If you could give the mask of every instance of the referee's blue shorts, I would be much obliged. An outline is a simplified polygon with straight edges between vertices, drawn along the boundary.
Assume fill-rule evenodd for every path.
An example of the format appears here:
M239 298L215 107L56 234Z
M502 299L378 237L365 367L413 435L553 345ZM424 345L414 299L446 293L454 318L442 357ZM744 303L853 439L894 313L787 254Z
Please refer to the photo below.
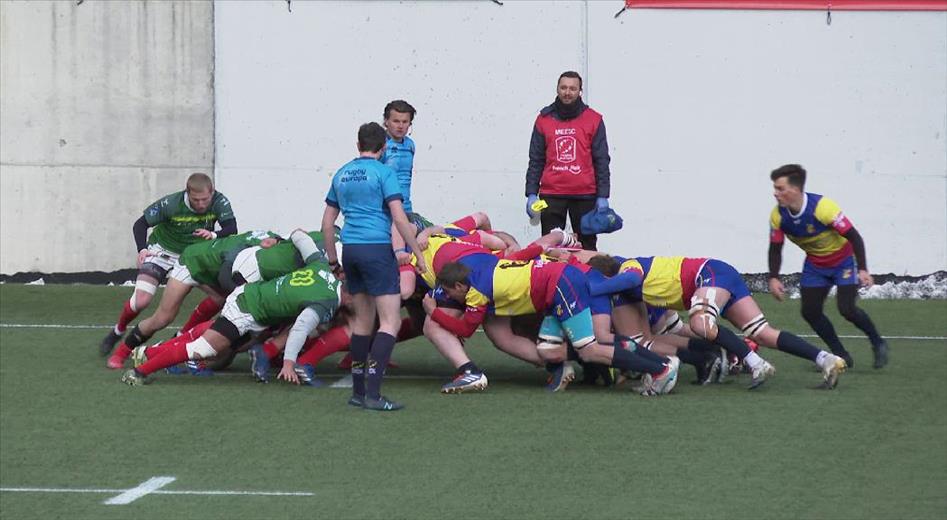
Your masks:
M352 294L367 293L372 296L377 296L393 294L400 294L400 280L398 264L390 243L388 244L344 244L342 250L342 266L345 274L348 291Z

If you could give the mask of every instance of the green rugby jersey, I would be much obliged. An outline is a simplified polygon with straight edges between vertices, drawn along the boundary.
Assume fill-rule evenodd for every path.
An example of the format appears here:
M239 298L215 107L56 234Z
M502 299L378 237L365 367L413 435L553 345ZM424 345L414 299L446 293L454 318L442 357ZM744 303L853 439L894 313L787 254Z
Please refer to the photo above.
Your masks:
M213 231L215 223L235 219L230 202L222 193L215 191L211 204L207 212L203 214L198 214L192 211L185 202L185 190L165 196L144 209L144 216L148 225L153 228L148 243L152 244L156 243L169 251L180 254L188 246L205 240L192 234L197 230L202 229Z
M242 311L248 313L261 325L275 325L293 320L307 307L313 307L319 314L321 323L327 322L334 314L340 303L340 282L334 277L328 264L324 262L313 262L301 268L272 280L248 284L244 286L244 292L237 297L237 304Z
M273 247L257 251L256 258L262 281L270 280L305 266L308 259L303 259L290 239ZM314 241L321 255L318 260L322 261L326 259L322 232L313 231L307 233ZM336 240L339 241L339 236L336 232Z
M218 274L227 254L258 245L264 238L281 238L277 235L267 231L251 231L244 233L211 240L205 240L185 248L179 259L180 263L187 267L192 278L199 283L209 285L216 285Z

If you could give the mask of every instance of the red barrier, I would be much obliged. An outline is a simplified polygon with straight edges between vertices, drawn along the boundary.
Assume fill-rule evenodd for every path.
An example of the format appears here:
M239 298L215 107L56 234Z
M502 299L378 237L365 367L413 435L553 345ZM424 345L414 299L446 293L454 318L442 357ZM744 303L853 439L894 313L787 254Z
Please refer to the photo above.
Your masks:
M901 0L897 1L881 0L795 0L786 1L772 0L732 0L728 1L708 0L625 0L625 8L666 8L689 9L731 9L754 10L863 10L924 11L947 11L947 0Z

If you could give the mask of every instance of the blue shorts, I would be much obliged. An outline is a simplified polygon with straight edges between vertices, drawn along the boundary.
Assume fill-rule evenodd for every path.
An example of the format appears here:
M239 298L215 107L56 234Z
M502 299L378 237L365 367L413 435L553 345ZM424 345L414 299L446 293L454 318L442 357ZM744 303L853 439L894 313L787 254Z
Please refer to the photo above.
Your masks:
M848 257L835 267L819 267L814 265L807 259L804 264L800 282L800 287L824 287L853 285L858 283L856 266L854 255Z
M398 264L390 244L343 244L342 253L342 266L345 274L348 291L352 294L367 293L372 296L400 294L400 278Z
M588 307L591 297L589 292L588 281L580 270L568 264L558 280L551 307L547 315L553 315L561 322L572 316L580 313Z
M648 318L649 326L653 328L661 319L668 311L666 308L653 307L649 305L647 306Z
M697 276L696 285L697 288L706 287L715 287L727 290L731 294L730 298L719 311L722 316L725 313L731 304L751 294L742 277L730 264L716 259L708 259Z

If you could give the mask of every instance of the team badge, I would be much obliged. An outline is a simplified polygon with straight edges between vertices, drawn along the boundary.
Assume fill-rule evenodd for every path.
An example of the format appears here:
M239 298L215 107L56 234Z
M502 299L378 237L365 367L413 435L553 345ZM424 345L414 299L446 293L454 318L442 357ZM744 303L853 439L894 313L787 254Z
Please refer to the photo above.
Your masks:
M576 161L576 139L571 136L560 136L555 141L557 157L557 161L564 163L570 163Z
M843 270L842 277L843 279L847 279L852 277L852 270L847 268Z

